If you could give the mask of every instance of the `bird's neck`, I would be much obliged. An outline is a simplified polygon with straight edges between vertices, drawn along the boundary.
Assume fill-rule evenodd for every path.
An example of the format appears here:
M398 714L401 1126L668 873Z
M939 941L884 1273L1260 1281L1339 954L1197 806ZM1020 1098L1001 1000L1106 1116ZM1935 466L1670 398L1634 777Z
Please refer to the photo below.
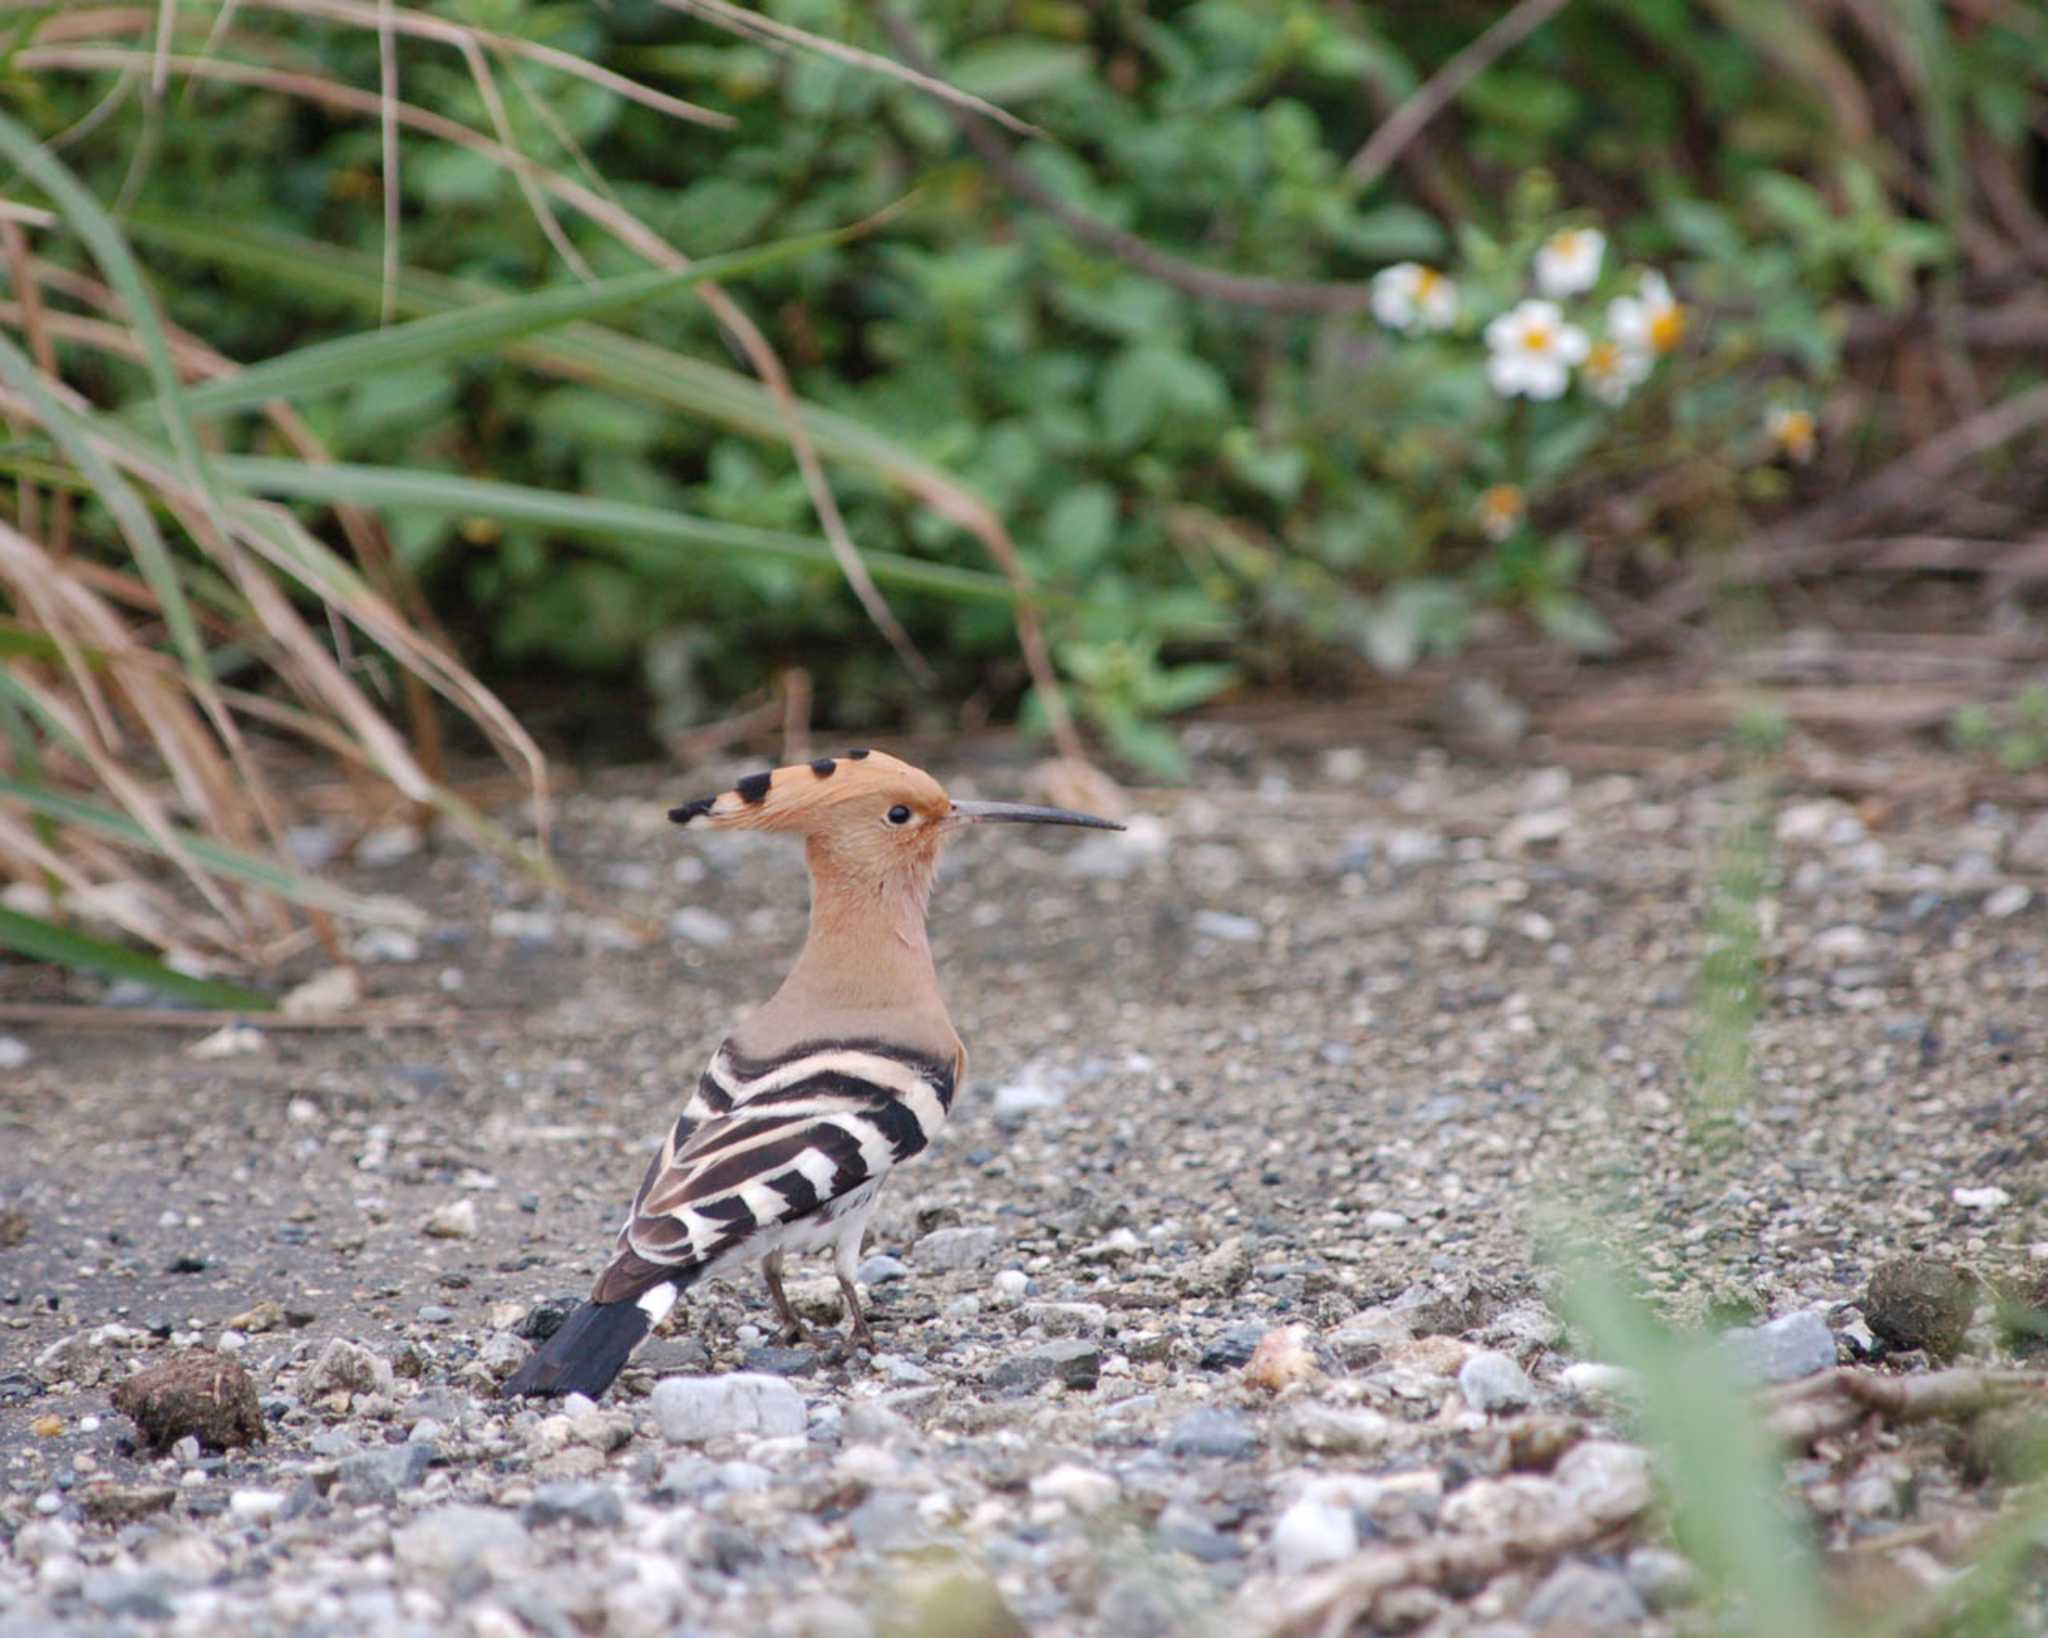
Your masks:
M926 927L930 872L856 871L841 869L815 849L811 850L812 898L808 936L798 960L770 1006L780 1015L844 1018L847 1014L944 1014Z

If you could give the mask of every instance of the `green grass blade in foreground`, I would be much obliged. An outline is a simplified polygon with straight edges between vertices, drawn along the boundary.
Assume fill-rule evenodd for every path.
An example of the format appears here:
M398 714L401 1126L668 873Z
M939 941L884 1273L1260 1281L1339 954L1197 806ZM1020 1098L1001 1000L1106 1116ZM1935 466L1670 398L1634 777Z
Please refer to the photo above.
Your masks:
M368 506L422 509L542 526L631 550L657 564L672 563L675 549L738 556L756 555L837 570L837 560L824 540L722 522L630 503L594 499L512 484L416 469L344 464L317 464L272 457L224 457L222 471L249 490L272 497ZM956 600L1013 605L1019 598L1009 582L989 573L885 553L862 553L875 582Z
M195 416L215 416L267 402L338 390L393 371L492 354L515 342L573 323L623 311L662 295L709 280L730 279L843 242L852 229L780 241L702 261L686 269L646 271L589 284L570 284L421 317L389 328L318 342L248 367L224 379L185 392L185 403ZM147 402L123 412L132 415L149 411Z
M1583 1252L1565 1260L1567 1310L1602 1358L1632 1369L1641 1382L1640 1429L1657 1450L1681 1545L1702 1571L1717 1603L1740 1606L1739 1629L1774 1638L1824 1638L1832 1631L1813 1550L1783 1503L1776 1459L1756 1418L1738 1390L1726 1362L1711 1343L1680 1338L1651 1316L1611 1270Z
M756 380L734 371L585 321L558 335L523 340L508 348L508 355L546 373L627 394L777 445L785 442L781 412L772 394ZM128 218L131 233L166 250L308 295L343 301L368 314L379 310L384 286L377 258L311 239L235 224L194 225L187 219L138 210ZM798 398L795 408L823 456L870 468L892 481L928 493L960 487L960 481L911 447L847 415ZM484 286L409 269L399 275L399 311L415 315L450 312L503 294Z
M208 870L305 906L368 921L412 925L420 919L418 910L400 900L360 896L301 874L279 863L249 854L206 837L181 831L176 839L190 861ZM69 793L0 773L0 800L17 801L27 809L63 823L80 825L124 843L153 850L155 844L147 831L128 815Z
M92 970L113 977L137 980L176 1000L212 1009L266 1013L276 1005L273 997L223 981L194 977L175 970L161 961L121 944L89 935L4 907L0 907L0 946L35 961L53 964L72 970Z

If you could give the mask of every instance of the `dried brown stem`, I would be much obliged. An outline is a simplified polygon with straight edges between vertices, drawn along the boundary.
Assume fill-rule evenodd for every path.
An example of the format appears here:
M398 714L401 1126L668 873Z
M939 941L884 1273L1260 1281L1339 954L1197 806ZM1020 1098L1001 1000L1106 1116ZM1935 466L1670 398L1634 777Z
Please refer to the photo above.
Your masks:
M1466 88L1472 80L1561 11L1571 0L1521 0L1442 66L1382 122L1346 165L1346 177L1361 190L1378 181L1428 124Z

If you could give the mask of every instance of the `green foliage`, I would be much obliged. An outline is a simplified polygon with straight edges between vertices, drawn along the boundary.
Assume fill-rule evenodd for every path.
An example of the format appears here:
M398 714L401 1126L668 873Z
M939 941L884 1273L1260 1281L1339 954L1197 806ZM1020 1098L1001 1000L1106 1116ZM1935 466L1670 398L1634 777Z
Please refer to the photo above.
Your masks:
M2048 764L2048 685L2029 684L2004 705L1977 704L1960 707L1951 716L1948 733L1957 750L1990 757L2003 770L2017 775Z
M1902 308L1957 266L1973 142L2021 143L2039 94L2039 47L2016 24L1904 7L1926 132L1881 142L1856 120L1823 8L1683 0L1571 7L1478 76L1390 173L1359 184L1346 167L1383 114L1470 40L1478 22L1455 9L1236 0L1135 7L898 0L946 78L1042 127L1017 161L1052 194L1191 263L1274 278L1359 283L1402 260L1446 270L1461 290L1460 320L1443 333L1399 334L1363 312L1327 317L1257 310L1197 296L1078 241L974 160L944 109L899 81L809 50L780 51L647 1L445 0L437 16L576 57L734 117L713 130L493 48L493 95L445 43L401 36L397 68L405 101L519 150L695 257L838 228L916 193L914 206L872 235L755 273L741 294L792 372L854 539L880 561L986 571L984 548L930 489L951 474L993 505L1046 588L1054 652L1086 718L1135 763L1164 776L1178 764L1159 718L1244 679L1323 673L1348 657L1391 670L1457 648L1492 610L1593 656L1614 646L1601 591L1731 541L1790 485L1766 412L1821 397L1838 377L1847 307ZM6 96L143 235L169 316L232 358L270 360L372 323L388 296L411 317L565 284L564 244L607 285L651 277L622 240L558 193L544 220L503 157L405 132L397 286L384 290L382 161L375 119L303 96L177 77L161 105L143 94L151 34L111 22L105 62L39 67L31 12L0 69ZM690 300L647 300L568 333L380 373L300 407L340 461L501 481L790 537L818 533L771 399L733 370L711 315ZM905 710L912 689L833 570L729 554L713 570L603 549L559 521L390 504L385 515L401 560L487 667L542 660L617 670L658 651L672 692L712 711L802 663L840 719ZM1624 402L1506 400L1488 384L1482 325L1528 294L1536 248L1561 225L1604 228L1609 250L1579 318L1593 334L1649 266L1667 275L1689 321L1684 337ZM272 4L238 6L217 41L212 0L177 0L178 50L376 87L375 31ZM953 697L1026 691L1009 615L900 578L886 590ZM847 0L766 0L780 21L888 55L869 8ZM1520 501L1513 528L1489 530L1482 498L1510 485ZM132 367L100 356L87 373L118 397Z

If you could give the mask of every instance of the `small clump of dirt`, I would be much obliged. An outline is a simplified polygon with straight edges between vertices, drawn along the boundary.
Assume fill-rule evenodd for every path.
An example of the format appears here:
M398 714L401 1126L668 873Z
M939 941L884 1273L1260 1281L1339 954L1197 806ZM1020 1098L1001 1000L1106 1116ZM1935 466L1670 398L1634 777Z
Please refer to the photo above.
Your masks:
M1960 1350L1977 1302L1977 1282L1966 1272L1942 1258L1906 1255L1880 1264L1871 1274L1863 1307L1872 1332L1897 1349L1923 1349L1933 1360L1946 1362Z
M268 1434L253 1381L237 1362L215 1354L195 1352L179 1354L149 1367L122 1382L113 1393L113 1406L134 1421L151 1451L161 1454L186 1435L196 1438L201 1446L218 1452L265 1441Z

